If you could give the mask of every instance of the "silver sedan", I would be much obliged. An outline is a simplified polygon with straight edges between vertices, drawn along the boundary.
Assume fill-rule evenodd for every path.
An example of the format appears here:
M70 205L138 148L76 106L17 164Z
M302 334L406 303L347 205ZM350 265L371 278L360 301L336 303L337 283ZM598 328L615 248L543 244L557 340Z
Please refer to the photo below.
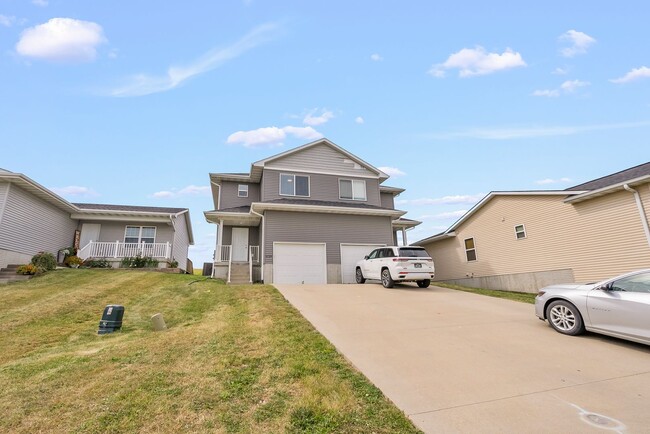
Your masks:
M551 285L540 290L535 301L535 313L542 320L548 320L549 324L558 332L569 335L578 335L586 330L650 345L650 268L618 276L601 282L588 284L571 284Z

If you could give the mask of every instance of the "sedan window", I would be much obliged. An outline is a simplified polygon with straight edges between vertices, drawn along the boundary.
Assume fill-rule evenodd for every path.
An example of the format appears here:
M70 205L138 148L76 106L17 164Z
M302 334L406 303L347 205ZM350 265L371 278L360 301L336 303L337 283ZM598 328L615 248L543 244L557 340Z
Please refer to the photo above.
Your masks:
M650 293L650 273L643 273L630 276L626 277L613 282L611 286L611 290L616 291L637 292L646 293Z

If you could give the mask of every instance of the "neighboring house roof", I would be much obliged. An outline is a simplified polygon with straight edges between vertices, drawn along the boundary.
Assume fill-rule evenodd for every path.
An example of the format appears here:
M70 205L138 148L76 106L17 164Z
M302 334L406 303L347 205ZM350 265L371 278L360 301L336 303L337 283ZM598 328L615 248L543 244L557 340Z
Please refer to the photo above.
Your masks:
M84 210L97 210L116 211L139 212L155 213L176 214L189 210L186 208L154 207L146 206L115 205L109 204L75 203L72 204Z
M77 207L58 195L23 174L11 172L3 169L0 173L0 180L15 184L37 197L54 206L62 210L69 212L73 212L77 211Z
M650 175L650 162L649 162L630 168L593 180L565 189L568 191L581 190L581 191L601 189L634 179L644 177Z
M252 164L250 173L210 173L210 179L214 182L218 182L222 180L228 181L255 182L259 182L265 165L271 162L305 150L312 147L320 145L326 145L347 157L351 161L376 174L380 180L380 182L389 178L387 174L327 139L323 138L272 156L258 161Z
M405 191L405 189L396 187L386 186L381 185L380 184L379 189L381 193L391 193L395 196L400 196L398 195Z

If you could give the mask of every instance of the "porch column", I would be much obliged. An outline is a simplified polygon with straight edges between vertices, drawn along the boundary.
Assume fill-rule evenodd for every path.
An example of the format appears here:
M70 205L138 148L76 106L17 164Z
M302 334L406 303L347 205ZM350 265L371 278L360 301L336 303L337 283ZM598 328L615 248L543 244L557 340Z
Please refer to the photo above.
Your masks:
M406 228L404 227L402 227L402 241L404 246L408 245L407 237L406 232Z

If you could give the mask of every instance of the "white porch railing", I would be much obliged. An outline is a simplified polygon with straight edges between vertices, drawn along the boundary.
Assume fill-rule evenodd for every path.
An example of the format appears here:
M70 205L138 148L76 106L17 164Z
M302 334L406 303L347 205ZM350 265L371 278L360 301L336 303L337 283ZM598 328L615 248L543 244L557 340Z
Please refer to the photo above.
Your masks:
M139 255L143 257L150 257L158 259L170 259L171 253L171 245L169 242L163 243L126 243L117 241L113 242L102 242L92 241L78 251L77 255L83 260L90 258L115 258L134 257Z
M232 259L232 245L218 245L215 251L214 261L215 265L227 263L228 265L227 282L229 283L231 279ZM248 253L248 257L247 261L249 265L249 279L252 283L252 274L253 264L260 264L260 246L249 246ZM216 267L213 265L213 270L212 277L214 277Z

